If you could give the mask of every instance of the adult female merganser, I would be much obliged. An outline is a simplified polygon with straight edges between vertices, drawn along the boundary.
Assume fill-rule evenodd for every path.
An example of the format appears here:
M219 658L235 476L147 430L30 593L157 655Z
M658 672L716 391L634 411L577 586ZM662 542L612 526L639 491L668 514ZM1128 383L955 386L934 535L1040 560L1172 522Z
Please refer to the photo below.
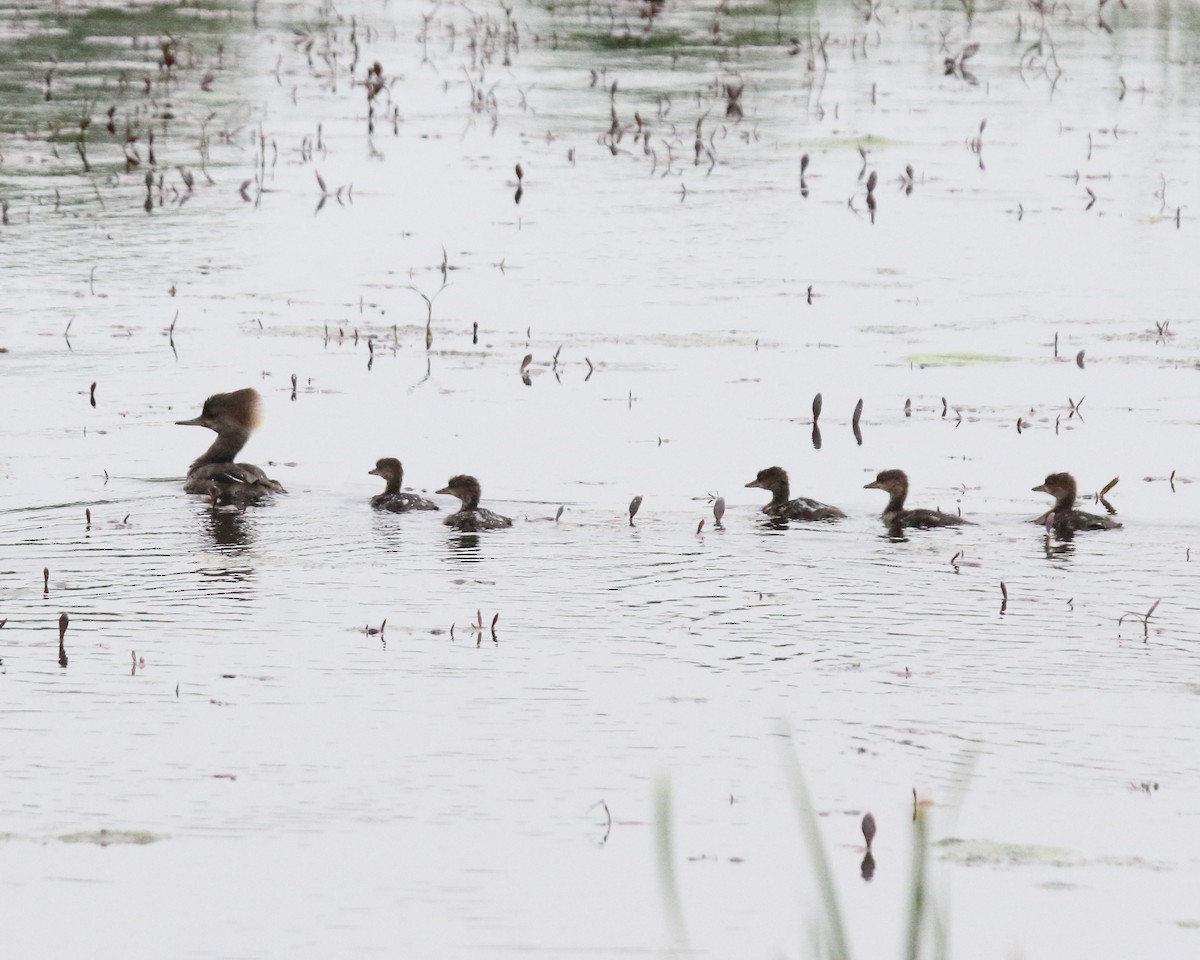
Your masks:
M268 494L287 492L281 484L267 477L262 469L252 464L233 462L260 420L260 397L252 387L231 392L211 395L205 402L200 416L190 420L176 421L177 425L203 426L217 433L217 437L209 448L189 466L185 486L185 492L208 496L216 501L241 503L257 500Z

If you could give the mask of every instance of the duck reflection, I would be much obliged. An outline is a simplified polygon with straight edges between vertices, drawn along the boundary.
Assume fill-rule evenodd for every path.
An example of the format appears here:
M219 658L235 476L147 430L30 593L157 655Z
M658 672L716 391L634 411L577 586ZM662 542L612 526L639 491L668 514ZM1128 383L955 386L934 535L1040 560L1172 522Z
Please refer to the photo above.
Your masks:
M254 521L248 518L245 510L233 510L218 508L205 511L207 531L217 547L234 548L239 552L252 545L257 538L257 531Z
M248 559L258 538L257 528L252 517L242 510L220 509L204 511L202 516L197 516L197 524L211 540L216 556L209 556L197 572L206 582L224 584L219 594L226 600L246 600L252 596L257 573ZM202 546L201 552L208 549Z
M384 511L372 511L372 529L376 542L386 551L390 553L399 553L406 549L404 524L397 524L391 514Z
M887 525L885 531L880 537L893 543L907 543L909 538L906 536L904 525L893 523Z
M1074 537L1073 531L1067 530L1050 532L1048 529L1041 537L1041 544L1044 555L1047 560L1071 559L1075 550Z
M868 849L860 865L860 869L862 880L870 882L873 878L876 867L876 862L870 849Z
M480 537L478 533L462 533L448 537L448 541L453 559L463 562L478 562L484 559L480 551Z

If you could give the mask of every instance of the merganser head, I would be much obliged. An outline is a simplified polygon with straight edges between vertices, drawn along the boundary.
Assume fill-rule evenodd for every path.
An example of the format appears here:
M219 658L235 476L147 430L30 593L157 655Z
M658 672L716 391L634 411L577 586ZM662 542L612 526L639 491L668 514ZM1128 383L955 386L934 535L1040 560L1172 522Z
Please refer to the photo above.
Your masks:
M1031 489L1035 492L1043 492L1055 497L1056 503L1070 505L1074 503L1077 493L1077 487L1076 482L1072 475L1064 472L1048 475L1042 484Z
M864 489L878 489L886 491L893 497L899 496L903 497L907 494L908 486L908 478L902 470L894 469L882 471L878 474L875 480L864 485Z
M785 498L789 488L789 479L786 470L778 466L773 466L759 471L755 479L744 486L748 488L762 488L773 493L782 490Z
M389 457L379 459L373 469L368 471L368 475L373 475L381 477L389 481L394 478L398 484L403 480L403 468L401 462L395 458Z
M481 488L477 479L469 475L456 475L450 479L446 487L435 492L456 497L461 501L463 510L477 509L481 495Z
M189 420L176 421L176 425L188 425L203 426L220 434L238 432L247 434L259 425L261 417L261 406L259 394L252 388L246 388L231 392L211 395L204 403L201 414L197 417Z

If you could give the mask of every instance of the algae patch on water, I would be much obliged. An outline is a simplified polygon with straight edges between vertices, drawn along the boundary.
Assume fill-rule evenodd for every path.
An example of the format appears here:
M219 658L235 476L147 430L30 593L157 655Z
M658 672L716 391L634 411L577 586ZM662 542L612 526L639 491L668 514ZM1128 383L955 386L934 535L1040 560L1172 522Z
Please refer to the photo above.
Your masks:
M1002 867L1039 866L1072 867L1104 866L1113 867L1136 867L1157 870L1169 869L1169 865L1136 856L1123 856L1113 855L1090 857L1062 848L979 839L957 838L946 838L934 844L943 860L966 866L993 866Z
M914 354L904 357L905 362L925 367L934 366L963 366L975 364L1003 363L1016 361L1016 357L994 354L963 352L951 352L947 353L930 353Z
M629 50L668 51L691 44L699 44L695 38L691 38L681 30L661 29L655 32L643 34L615 34L604 32L591 32L579 31L571 34L571 39L581 44L600 50Z
M70 834L60 835L56 839L63 843L91 844L99 846L122 845L147 845L165 839L165 836L142 830L118 830L101 829L92 831L83 831Z
M1080 856L1067 849L978 839L945 838L933 845L942 855L942 859L969 866L1079 865L1084 862Z

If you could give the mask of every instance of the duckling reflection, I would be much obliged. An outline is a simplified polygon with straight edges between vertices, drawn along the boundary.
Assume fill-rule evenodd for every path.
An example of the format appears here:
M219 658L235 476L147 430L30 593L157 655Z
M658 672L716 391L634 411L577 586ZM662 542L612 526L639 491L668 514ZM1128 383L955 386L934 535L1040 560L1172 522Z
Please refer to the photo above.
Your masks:
M177 421L175 425L193 425L206 427L218 434L208 449L189 466L185 486L185 492L217 498L220 502L244 504L257 501L270 494L286 492L283 486L270 478L257 465L233 462L261 419L259 394L252 387L231 392L211 395L205 402L200 415L190 420Z
M760 488L772 493L772 499L761 511L768 516L782 520L802 520L806 521L837 520L845 517L844 512L837 508L811 499L802 497L790 499L790 486L787 472L782 467L775 466L760 470L755 479L744 486L748 488Z
M1055 534L1052 541L1051 531L1047 530L1042 537L1042 545L1045 559L1050 560L1070 559L1075 549L1072 534L1059 535Z
M1121 528L1122 524L1110 517L1089 513L1075 508L1077 485L1072 475L1064 472L1048 475L1043 483L1031 490L1049 494L1055 498L1054 507L1033 521L1047 528L1063 539L1069 539L1078 530L1101 530Z
M481 540L478 533L470 532L464 532L449 537L448 541L455 560L465 563L477 563L483 561L484 557L481 548Z
M959 516L928 509L905 509L904 505L908 491L908 478L902 470L890 469L879 473L874 481L864 485L864 489L879 489L889 493L889 501L882 514L882 520L888 528L890 536L902 535L903 529L911 527L920 528L966 525L973 524Z
M450 479L446 487L436 491L440 494L456 496L461 502L461 509L445 518L443 523L464 532L472 532L511 527L512 520L479 506L481 488L477 479L469 475L456 475Z
M425 543L424 538L408 524L393 522L388 511L373 511L371 513L371 534L374 547L388 553L410 553L414 546L419 547Z

